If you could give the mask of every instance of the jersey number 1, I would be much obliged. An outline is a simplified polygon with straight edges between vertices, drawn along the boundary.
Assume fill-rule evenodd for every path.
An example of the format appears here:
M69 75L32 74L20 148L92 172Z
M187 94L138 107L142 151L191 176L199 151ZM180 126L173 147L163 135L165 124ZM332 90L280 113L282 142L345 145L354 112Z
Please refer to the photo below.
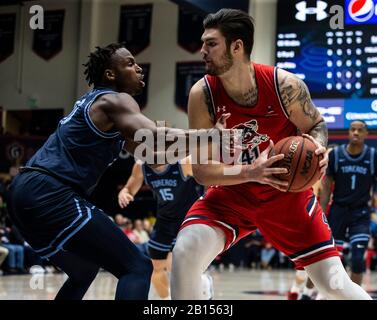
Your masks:
M355 190L356 180L356 175L352 175L351 178L351 190Z

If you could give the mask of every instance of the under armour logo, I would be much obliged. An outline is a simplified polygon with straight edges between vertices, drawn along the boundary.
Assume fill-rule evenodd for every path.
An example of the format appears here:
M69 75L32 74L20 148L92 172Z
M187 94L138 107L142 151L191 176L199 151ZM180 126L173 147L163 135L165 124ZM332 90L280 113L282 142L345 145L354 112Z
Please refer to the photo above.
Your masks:
M221 112L219 111L225 112L226 110L226 106L217 106L217 112Z
M326 2L322 1L317 1L316 3L316 7L307 7L307 3L306 1L302 1L296 4L296 8L298 11L295 16L296 19L302 21L306 21L306 17L309 13L309 15L315 14L317 19L315 20L320 21L327 18L327 14L325 10L328 6Z

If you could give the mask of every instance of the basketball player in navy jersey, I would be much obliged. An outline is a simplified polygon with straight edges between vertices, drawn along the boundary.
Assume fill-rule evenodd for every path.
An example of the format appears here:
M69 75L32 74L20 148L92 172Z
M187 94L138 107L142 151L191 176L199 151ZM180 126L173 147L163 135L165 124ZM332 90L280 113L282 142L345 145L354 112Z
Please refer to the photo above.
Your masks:
M340 146L335 147L329 154L329 164L326 176L320 192L320 202L324 211L330 200L331 192L333 196L333 201L329 211L328 221L333 233L338 249L341 251L345 240L346 232L348 231L351 248L351 279L356 283L361 284L365 266L364 254L370 238L370 207L368 203L371 199L371 192L376 179L377 160L375 148L367 146L364 142L368 133L367 126L365 122L358 120L351 122L349 129L349 142Z
M172 275L171 279L172 299L199 299L200 275L218 254L228 249L238 241L258 228L267 240L275 247L284 253L300 268L304 268L318 289L329 299L371 299L367 293L350 279L342 264L325 217L311 189L296 193L285 192L287 188L279 182L273 181L268 173L271 168L264 167L269 162L268 154L273 143L291 135L304 134L317 145L316 154L324 157L319 163L322 176L326 171L328 160L326 152L327 138L327 127L319 112L313 104L307 87L303 81L291 73L274 67L259 64L249 61L253 45L254 27L252 18L242 10L222 9L204 18L203 46L201 50L207 74L195 84L190 91L188 108L190 128L210 128L225 111L232 114L226 121L230 128L243 128L242 144L244 149L241 160L255 168L253 176L247 176L248 166L242 164L240 174L226 174L233 164L216 162L193 164L193 174L199 183L210 186L204 196L191 207L179 231L173 253Z
M94 85L93 89L77 100L71 113L60 121L56 130L15 178L10 188L12 220L20 230L26 240L41 257L48 259L63 270L69 277L57 294L56 299L82 299L101 267L112 273L118 280L115 299L147 299L152 271L152 265L149 259L140 252L102 210L93 205L86 199L109 164L117 158L124 144L126 149L132 153L140 143L134 142L134 134L140 129L147 129L157 137L157 128L154 122L144 116L132 96L141 92L144 86L142 70L136 63L131 53L122 44L111 44L105 47L98 47L89 57L85 72L89 85ZM164 134L188 138L188 131L169 129ZM223 129L225 116L214 130ZM172 140L167 139L166 148L170 146ZM153 150L154 158L159 150Z
M144 181L151 189L157 198L157 217L151 237L148 243L148 252L153 264L152 284L156 292L160 299L169 299L170 295L168 273L171 269L171 251L174 245L179 228L186 214L192 205L199 197L203 195L204 188L196 182L193 176L189 157L173 164L154 166L149 166L137 161L134 166L131 175L126 184L118 194L119 206L124 209L133 199L141 187Z

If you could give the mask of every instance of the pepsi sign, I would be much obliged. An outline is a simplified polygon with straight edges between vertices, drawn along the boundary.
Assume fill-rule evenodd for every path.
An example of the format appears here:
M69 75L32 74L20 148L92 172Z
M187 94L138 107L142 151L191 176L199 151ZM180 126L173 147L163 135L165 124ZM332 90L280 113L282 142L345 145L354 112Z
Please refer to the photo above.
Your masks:
M354 24L377 24L377 0L345 0L345 23L350 25Z

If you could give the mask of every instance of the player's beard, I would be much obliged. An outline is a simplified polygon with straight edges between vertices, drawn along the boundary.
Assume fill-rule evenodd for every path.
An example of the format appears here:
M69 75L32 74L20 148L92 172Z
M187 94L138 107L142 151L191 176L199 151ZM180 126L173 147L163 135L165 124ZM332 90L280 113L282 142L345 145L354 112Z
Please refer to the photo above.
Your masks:
M219 61L221 61L221 65L212 64L208 65L206 65L206 70L207 74L214 76L219 76L223 74L229 70L233 65L233 58L230 53L228 49L226 51Z

